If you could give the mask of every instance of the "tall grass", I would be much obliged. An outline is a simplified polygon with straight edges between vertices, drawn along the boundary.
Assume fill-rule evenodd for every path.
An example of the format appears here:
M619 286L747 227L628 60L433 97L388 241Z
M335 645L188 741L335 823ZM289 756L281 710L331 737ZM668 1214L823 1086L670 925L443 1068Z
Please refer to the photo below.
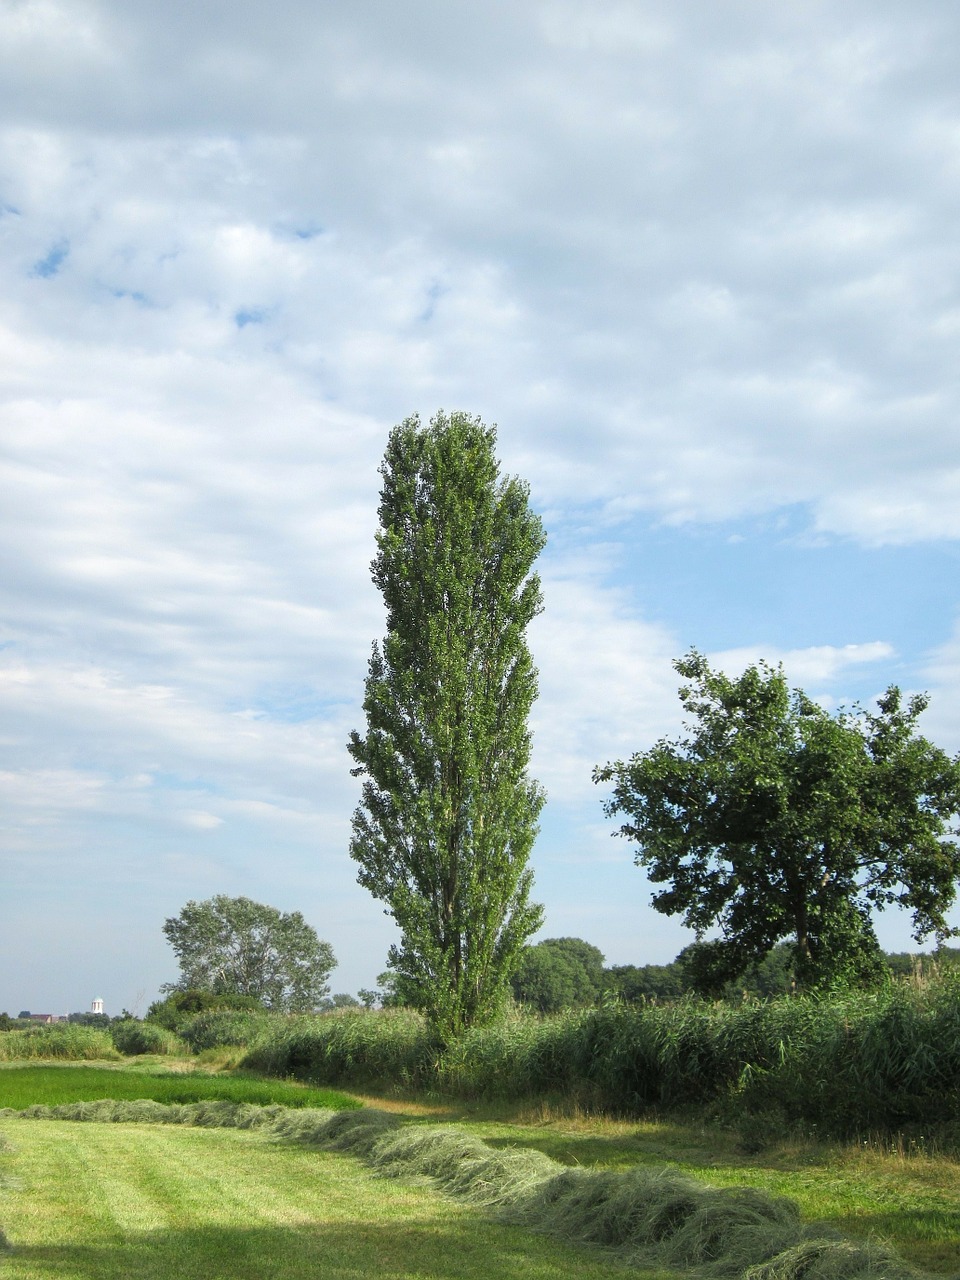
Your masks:
M295 1077L327 1083L378 1086L389 1084L415 1088L428 1087L438 1077L439 1056L421 1016L406 1010L346 1010L335 1013L286 1019L271 1026L252 1046L241 1062L243 1067L268 1074Z
M735 1005L688 999L669 1006L605 1007L546 1018L524 1018L469 1032L441 1055L420 1018L411 1013L347 1011L337 1016L287 1020L252 1046L243 1064L269 1074L290 1075L331 1083L433 1090L464 1098L502 1100L542 1097L573 1099L626 1115L697 1104L739 1113L765 1113L839 1138L865 1132L894 1132L910 1126L954 1125L960 1141L960 973L946 973L926 984L897 983L879 992L779 999Z
M108 1030L64 1023L40 1025L19 1030L0 1032L0 1061L10 1061L23 1059L114 1060L120 1057Z

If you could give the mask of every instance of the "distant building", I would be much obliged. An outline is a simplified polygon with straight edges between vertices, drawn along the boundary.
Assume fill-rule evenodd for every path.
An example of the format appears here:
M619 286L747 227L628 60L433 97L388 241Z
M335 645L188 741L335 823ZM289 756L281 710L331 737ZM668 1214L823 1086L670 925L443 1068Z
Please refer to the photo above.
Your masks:
M92 1002L91 1011L93 1014L104 1015L104 1002L102 998L96 998Z

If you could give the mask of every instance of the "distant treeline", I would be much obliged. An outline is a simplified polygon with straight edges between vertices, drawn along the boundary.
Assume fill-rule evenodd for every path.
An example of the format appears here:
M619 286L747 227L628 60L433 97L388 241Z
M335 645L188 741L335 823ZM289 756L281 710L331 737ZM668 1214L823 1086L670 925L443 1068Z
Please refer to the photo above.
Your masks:
M685 949L674 961L664 965L605 965L601 950L578 938L546 939L526 949L512 983L514 999L523 1007L546 1014L572 1008L583 1008L614 998L625 1004L671 1003L696 993L696 969L697 943ZM784 942L726 986L721 995L725 1000L766 999L794 993L793 948ZM916 975L926 978L960 963L960 949L944 947L930 954L885 953L884 959L893 977ZM385 1004L414 1003L402 1000L402 992L389 991Z

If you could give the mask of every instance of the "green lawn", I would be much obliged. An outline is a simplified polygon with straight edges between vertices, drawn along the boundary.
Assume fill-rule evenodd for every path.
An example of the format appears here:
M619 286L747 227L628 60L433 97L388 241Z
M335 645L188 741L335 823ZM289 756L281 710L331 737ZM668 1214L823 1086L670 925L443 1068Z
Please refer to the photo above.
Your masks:
M287 1106L340 1110L360 1105L354 1099L333 1090L312 1088L295 1082L162 1069L132 1071L105 1067L65 1064L12 1066L0 1070L0 1107L22 1109L35 1104L53 1106L63 1103L110 1098L118 1100L149 1098L162 1103L190 1103L218 1099L262 1105L277 1103Z
M0 1153L0 1168L16 1179L15 1187L0 1192L0 1221L15 1249L4 1259L5 1280L208 1280L359 1280L366 1277L389 1280L565 1280L574 1270L579 1280L623 1280L624 1267L584 1248L567 1247L531 1233L497 1224L426 1188L377 1178L357 1160L276 1143L248 1131L44 1122L4 1119L2 1129L15 1149Z

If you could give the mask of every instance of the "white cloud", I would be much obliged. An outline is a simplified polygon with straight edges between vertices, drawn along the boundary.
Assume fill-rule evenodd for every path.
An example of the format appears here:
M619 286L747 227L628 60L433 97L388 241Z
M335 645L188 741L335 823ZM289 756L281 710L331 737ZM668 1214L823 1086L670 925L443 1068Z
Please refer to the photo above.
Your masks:
M772 667L782 664L786 676L791 685L801 686L812 696L820 693L850 668L892 659L894 655L893 645L880 640L863 643L853 643L840 646L822 645L800 649L779 651L771 646L753 645L711 654L711 663L730 675L738 675L749 666L764 661Z
M176 892L256 873L258 841L277 840L278 888L307 884L308 849L330 869L343 854L352 799L343 740L356 724L369 641L382 630L382 608L369 581L379 464L388 426L413 411L464 408L500 423L504 468L530 479L535 503L572 543L547 574L547 610L530 637L541 672L534 762L558 809L594 849L592 766L642 748L676 725L675 632L637 594L628 557L591 549L633 521L705 525L792 510L807 537L874 548L922 546L960 534L956 378L959 17L944 6L723 4L698 9L645 0L589 11L561 0L509 7L419 0L386 22L371 6L132 4L108 0L12 0L0 16L0 543L0 698L4 699L3 786L18 814L17 848L90 868L102 843L116 893L174 866ZM761 647L753 622L715 660L783 659L790 679L833 697L835 683L902 653L901 642ZM383 941L345 866L331 879L341 915ZM933 660L940 705L951 708L949 644Z
M531 627L531 647L540 672L540 696L532 718L534 741L531 771L545 786L551 803L561 808L600 803L591 777L594 767L646 748L670 727L676 717L676 676L671 665L677 643L666 628L640 619L624 593L606 586L588 565L574 562L564 573L562 568L544 578L545 612Z

